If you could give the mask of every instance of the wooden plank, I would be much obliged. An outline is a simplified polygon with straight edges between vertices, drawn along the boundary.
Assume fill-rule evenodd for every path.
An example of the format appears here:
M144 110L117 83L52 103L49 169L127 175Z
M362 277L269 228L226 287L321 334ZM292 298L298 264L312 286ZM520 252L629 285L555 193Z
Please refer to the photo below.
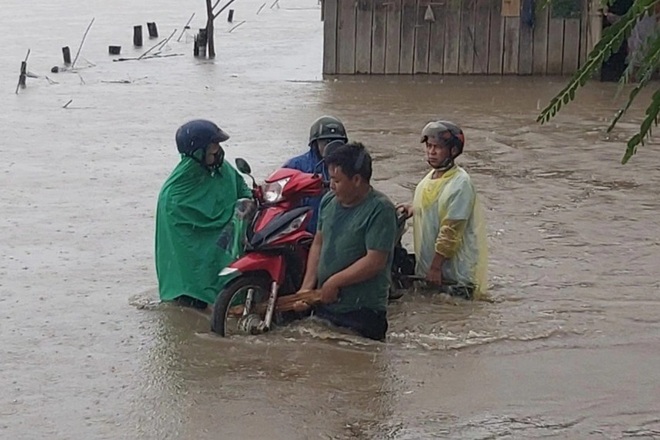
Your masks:
M557 0L549 2L552 6L551 13L551 18L562 19L573 19L580 18L582 11L582 0Z
M545 75L547 71L548 37L548 28L549 6L543 8L537 12L535 24L533 32L533 65L532 72L536 75Z
M338 0L338 29L337 36L338 40L337 49L337 69L339 74L355 74L355 57L356 43L355 39L356 27L356 13L355 0Z
M564 34L563 30L564 26L564 19L557 19L549 18L548 35L548 45L547 68L547 75L562 75L563 48L563 42Z
M490 33L490 12L492 0L476 0L475 13L474 55L473 67L472 71L476 74L488 74L489 54L488 52Z
M400 45L401 7L401 0L389 0L385 3L387 11L386 27L387 25L386 38L385 63L385 74L399 74Z
M415 28L417 16L417 0L402 0L401 43L399 65L399 74L412 74L413 70L415 38Z
M576 72L579 64L580 36L580 19L566 19L564 26L564 40L563 51L562 74L565 75L570 75Z
M590 52L600 40L602 35L602 7L599 0L591 0L590 5L590 34L590 40L587 44Z
M461 10L462 0L446 0L448 3L447 8L445 41L444 64L444 74L457 74L459 71L459 59L461 20Z
M429 47L430 29L431 23L425 20L425 16L428 0L418 0L415 34L414 73L428 73L429 53Z
M585 63L587 52L586 50L587 46L588 34L589 4L589 0L582 0L582 13L580 23L580 40L579 63L579 68Z
M585 60L588 56L588 55L593 49L596 43L600 40L602 31L602 16L600 10L601 6L598 0L588 0L589 7L588 12L587 30L586 41Z
M371 59L371 73L376 74L381 74L385 73L385 54L386 48L387 14L387 5L384 5L384 0L373 0L373 25Z
M519 47L520 21L519 17L505 17L504 49L503 58L503 74L518 74Z
M533 68L533 29L530 24L525 22L521 16L519 27L520 28L519 35L519 48L518 71L518 75L531 75Z
M356 63L355 68L357 74L367 74L371 72L371 50L372 36L373 0L356 0Z
M337 74L337 4L339 0L323 0L324 28L324 46L323 69L324 74Z
M501 12L502 3L498 0L492 0L490 14L490 25L489 52L488 73L492 75L502 75L503 48L504 26L505 19L502 17Z
M446 16L447 6L445 1L442 4L432 5L432 9L435 17L435 22L431 24L430 36L429 73L436 74L442 74L444 61Z
M459 74L471 74L473 69L475 45L475 14L476 0L463 0L461 10L461 31L460 42L459 65Z
M519 0L501 0L502 6L502 17L519 17L520 13L521 1Z

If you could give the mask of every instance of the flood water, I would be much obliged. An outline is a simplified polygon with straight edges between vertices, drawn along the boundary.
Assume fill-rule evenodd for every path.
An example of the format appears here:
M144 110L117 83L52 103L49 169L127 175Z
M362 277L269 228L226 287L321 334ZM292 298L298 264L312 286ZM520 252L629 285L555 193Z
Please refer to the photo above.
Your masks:
M614 99L617 85L594 83L579 93L580 99L547 126L534 123L539 110L565 82L560 78L322 77L322 25L316 0L283 0L273 7L258 0L237 0L233 25L220 16L217 25L217 57L213 62L192 58L192 33L173 38L163 53L183 56L113 63L106 46L122 45L122 57L136 57L156 42L145 37L145 48L132 48L132 25L156 21L163 39L196 12L193 28L204 26L204 2L68 0L32 3L4 0L0 12L4 41L1 60L0 233L0 439L254 439L339 439L660 438L659 165L658 146L649 144L626 167L619 164L625 141L642 119L643 107L638 104L609 139L603 132L621 100ZM374 185L397 202L410 201L414 187L426 171L418 135L427 120L442 118L459 123L467 134L466 152L459 161L472 174L487 213L490 257L490 302L454 302L410 293L389 308L390 330L386 344L338 334L313 322L300 324L262 336L221 339L210 334L208 319L189 310L158 304L153 259L154 211L158 189L178 160L173 137L179 124L196 117L213 119L232 136L226 147L228 158L246 157L260 180L287 158L304 150L310 123L324 113L342 117L352 138L367 143L375 159ZM95 18L74 72L49 73L61 60L61 47L69 45L73 56L91 18ZM17 95L13 94L21 62L30 47L29 70L40 76Z

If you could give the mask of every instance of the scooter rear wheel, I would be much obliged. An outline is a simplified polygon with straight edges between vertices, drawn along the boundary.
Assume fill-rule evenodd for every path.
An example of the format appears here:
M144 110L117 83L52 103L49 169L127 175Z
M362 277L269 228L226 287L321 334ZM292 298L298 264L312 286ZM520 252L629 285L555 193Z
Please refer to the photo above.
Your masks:
M250 315L257 314L263 320L265 313L261 312L257 313L257 309L264 309L269 297L270 282L266 277L255 274L247 274L236 279L229 283L218 295L214 304L211 320L211 330L219 335L223 337L244 333L241 329L241 322L242 314L238 313L245 304L249 289L253 289L253 297Z

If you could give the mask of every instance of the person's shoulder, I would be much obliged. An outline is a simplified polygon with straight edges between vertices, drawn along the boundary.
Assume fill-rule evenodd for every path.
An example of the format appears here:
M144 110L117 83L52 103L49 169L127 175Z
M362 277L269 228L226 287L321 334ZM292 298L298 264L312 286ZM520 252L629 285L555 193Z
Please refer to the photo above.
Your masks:
M454 193L461 193L466 192L471 193L475 193L476 189L474 185L471 177L467 171L461 167L457 167L457 171L452 178L449 186L449 190Z
M320 202L320 208L322 209L327 206L331 204L336 204L336 197L333 191L328 191L322 198Z
M457 166L457 171L454 177L457 181L471 185L472 185L472 179L469 173L463 168L459 166Z
M387 195L382 192L372 188L372 197L373 203L377 206L382 209L390 210L394 212L395 210L395 205Z
M237 175L240 173L239 172L235 167L235 166L230 163L226 161L225 161L222 166L221 171L226 171L231 175Z
M462 167L457 165L456 167L457 169L457 175L461 176L463 178L470 179L470 176L466 169Z
M463 184L465 182L470 182L471 180L470 176L465 169L457 165L450 170L446 172L442 179L437 180L443 181L443 185L449 184L454 186Z
M311 151L307 151L307 152L300 155L295 156L286 161L283 167L287 168L296 169L305 172L309 171L308 170L311 158Z

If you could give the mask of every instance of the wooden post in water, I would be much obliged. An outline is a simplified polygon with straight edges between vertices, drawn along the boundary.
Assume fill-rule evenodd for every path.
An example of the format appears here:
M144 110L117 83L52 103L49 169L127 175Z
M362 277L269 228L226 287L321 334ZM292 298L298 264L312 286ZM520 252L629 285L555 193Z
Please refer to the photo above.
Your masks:
M149 36L151 39L156 38L158 38L158 33L157 26L155 22L148 22L147 24L149 35Z
M27 65L26 61L22 61L21 63L21 67L19 79L19 84L21 88L25 88L26 87L27 69Z
M62 50L64 62L65 65L71 65L72 62L71 57L70 49L67 45L66 47L63 47Z
M194 44L193 53L194 57L199 57L199 49L198 36L195 36L194 39Z
M233 9L230 9L228 15L228 19L226 20L230 23L234 22L233 21L234 11Z
M28 75L27 70L27 62L31 51L28 48L27 54L25 60L21 62L21 67L19 79L16 89L15 93L18 94L19 88L25 88L26 86L26 79Z
M200 56L205 57L206 57L207 48L208 40L208 36L207 29L205 28L201 28L200 30L199 28L198 40L198 44L199 48Z
M135 47L142 47L143 43L142 32L142 26L140 25L136 25L138 26L134 26L134 31L133 42Z

